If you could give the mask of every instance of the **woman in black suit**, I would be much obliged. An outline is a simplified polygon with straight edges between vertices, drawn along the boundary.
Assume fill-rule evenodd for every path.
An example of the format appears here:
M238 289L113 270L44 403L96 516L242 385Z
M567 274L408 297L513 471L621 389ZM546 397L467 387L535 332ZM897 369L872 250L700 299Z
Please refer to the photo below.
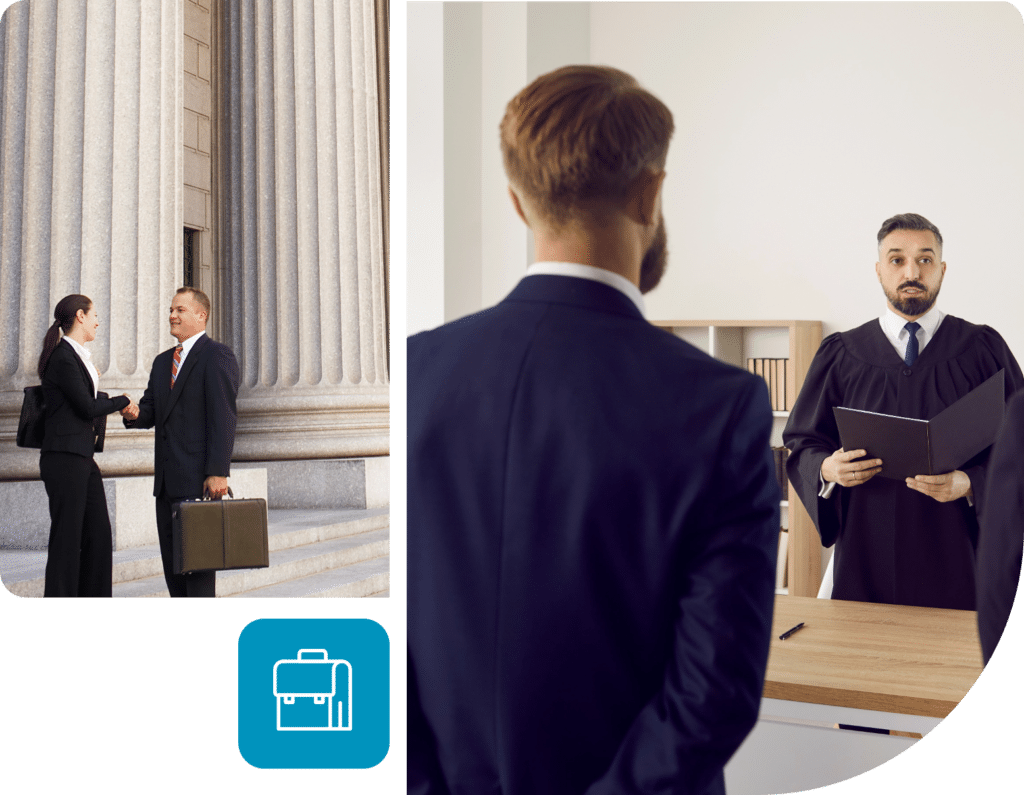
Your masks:
M100 470L93 459L94 450L103 449L100 442L107 414L127 408L131 400L124 395L110 399L98 390L98 375L85 344L94 340L99 323L91 300L84 295L68 295L59 302L54 311L55 321L46 334L38 365L45 401L45 436L41 447L40 472L48 495L51 523L45 579L44 596L112 596L112 552L111 529Z

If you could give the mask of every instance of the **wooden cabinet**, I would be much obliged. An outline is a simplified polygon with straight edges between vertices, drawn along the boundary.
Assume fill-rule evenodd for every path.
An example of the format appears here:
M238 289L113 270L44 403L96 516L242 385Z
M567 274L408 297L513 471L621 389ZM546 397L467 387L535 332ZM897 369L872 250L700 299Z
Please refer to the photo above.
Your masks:
M719 359L744 369L751 358L787 358L786 391L789 406L801 388L809 365L821 342L822 328L820 321L789 320L730 320L726 321L665 320L652 322ZM788 594L798 596L816 596L821 583L822 573L822 550L817 532L794 490L789 488L789 501L782 502L783 524L788 527ZM771 444L781 446L781 436L789 415L789 411L776 411Z

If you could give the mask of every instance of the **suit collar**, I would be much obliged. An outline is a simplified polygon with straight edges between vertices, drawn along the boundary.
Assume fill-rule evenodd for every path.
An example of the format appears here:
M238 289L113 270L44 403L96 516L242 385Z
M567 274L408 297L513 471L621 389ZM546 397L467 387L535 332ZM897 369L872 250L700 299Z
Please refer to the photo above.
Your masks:
M183 347L182 356L186 358L198 341L207 335L204 329L179 344Z
M628 297L635 304L642 315L646 316L646 310L642 294L637 286L621 275L605 269L577 263L565 262L544 261L531 264L527 270L527 275L545 275L568 276L593 280L606 284L618 290Z
M72 344L73 341L63 336L60 341L59 345L63 345L65 350L69 353L77 364L90 391L95 394L98 389L97 384L93 381L92 376L83 358L78 352L76 345Z
M209 337L204 334L194 338L193 347L177 375L173 389L170 386L170 374L171 360L173 356L173 348L168 351L165 383L169 394L164 414L165 418L169 414L185 387L187 379L203 357L209 345Z
M534 301L561 304L633 317L643 321L643 316L633 301L617 289L606 284L589 279L556 275L528 275L522 279L505 300L510 301Z

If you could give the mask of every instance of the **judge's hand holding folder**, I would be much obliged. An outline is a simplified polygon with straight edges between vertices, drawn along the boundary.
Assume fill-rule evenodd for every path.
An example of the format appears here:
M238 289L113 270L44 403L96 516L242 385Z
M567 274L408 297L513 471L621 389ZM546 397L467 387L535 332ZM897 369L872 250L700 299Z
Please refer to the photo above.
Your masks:
M845 487L853 487L863 484L882 471L882 459L857 460L867 455L867 451L862 449L848 452L841 448L823 461L821 468L822 477L827 482L834 482ZM960 469L948 473L936 475L920 475L906 479L907 486L940 502L950 502L966 496L972 498L973 492L969 477Z
M833 409L840 436L844 443L856 443L859 449L846 453L841 449L824 460L821 469L822 479L846 486L856 486L879 474L887 478L903 479L908 487L940 502L949 502L974 495L970 477L960 467L991 445L1003 415L1005 370L1000 370L982 384L929 420L901 417L842 407ZM880 457L864 461L855 460L867 455L869 450Z
M841 448L822 461L821 474L825 482L832 482L847 487L854 487L865 483L881 471L882 467L882 459L855 460L866 456L866 450L861 449L848 452Z
M938 475L918 475L913 478L907 478L906 482L908 487L934 499L939 502L950 502L965 497L973 498L973 491L969 477L966 473L960 470L955 470L949 473Z

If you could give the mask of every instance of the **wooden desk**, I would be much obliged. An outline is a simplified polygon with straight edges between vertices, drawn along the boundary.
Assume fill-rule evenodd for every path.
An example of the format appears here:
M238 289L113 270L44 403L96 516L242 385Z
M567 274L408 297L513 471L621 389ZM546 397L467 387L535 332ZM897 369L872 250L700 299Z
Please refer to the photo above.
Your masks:
M925 735L954 709L982 672L982 660L974 612L863 603L777 595L769 661L759 722L725 770L729 795L790 792L822 786L849 778L883 763L917 741L912 737L839 730L833 727L839 723ZM801 622L806 625L783 642L777 636Z

